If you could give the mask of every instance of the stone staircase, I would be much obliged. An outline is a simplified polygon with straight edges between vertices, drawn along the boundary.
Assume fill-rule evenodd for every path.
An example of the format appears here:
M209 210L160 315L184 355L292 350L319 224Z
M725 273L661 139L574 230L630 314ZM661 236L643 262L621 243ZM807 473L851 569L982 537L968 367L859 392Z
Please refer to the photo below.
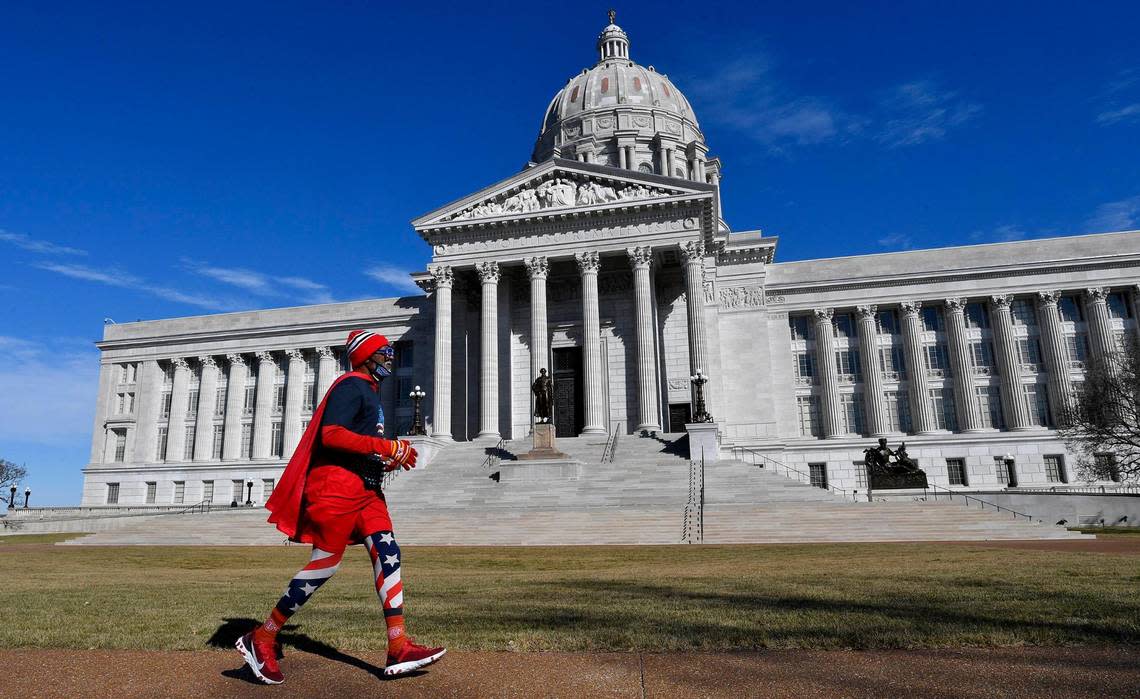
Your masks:
M655 438L620 437L614 463L600 463L606 437L558 439L558 448L583 463L580 477L525 481L497 481L490 476L530 447L528 439L503 444L501 465L487 462L494 446L459 442L444 449L427 466L395 475L385 489L400 543L428 545L541 545L674 544L682 542L683 515L689 495L689 467L683 435L659 435ZM949 503L896 502L856 503L803 483L742 462L722 461L705 466L704 543L782 543L876 541L1031 539L1081 537L1060 527L1030 522ZM285 543L283 537L265 522L264 508L215 511L207 514L148 518L71 542L76 544L253 545Z

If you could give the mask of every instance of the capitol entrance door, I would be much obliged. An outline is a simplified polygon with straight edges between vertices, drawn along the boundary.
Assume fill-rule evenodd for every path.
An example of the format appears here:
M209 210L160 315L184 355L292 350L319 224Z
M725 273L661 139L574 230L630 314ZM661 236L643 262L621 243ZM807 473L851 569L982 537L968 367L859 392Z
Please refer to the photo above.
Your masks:
M553 407L553 420L556 430L556 435L560 437L577 437L584 424L583 416L584 410L582 364L582 352L581 347L553 348L553 380L554 384Z

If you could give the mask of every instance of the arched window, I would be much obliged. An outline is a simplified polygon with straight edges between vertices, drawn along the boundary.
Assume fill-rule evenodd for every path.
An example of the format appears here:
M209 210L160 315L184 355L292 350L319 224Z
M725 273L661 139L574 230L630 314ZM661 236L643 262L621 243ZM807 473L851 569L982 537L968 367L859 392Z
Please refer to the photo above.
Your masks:
M651 164L647 162L643 162L638 165L638 171L645 173L653 173L653 168Z

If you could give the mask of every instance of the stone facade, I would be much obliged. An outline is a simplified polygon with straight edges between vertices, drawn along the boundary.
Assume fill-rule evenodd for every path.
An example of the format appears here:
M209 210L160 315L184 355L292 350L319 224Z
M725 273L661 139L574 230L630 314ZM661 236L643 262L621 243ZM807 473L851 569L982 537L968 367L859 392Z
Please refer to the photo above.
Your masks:
M732 232L720 216L720 160L710 159L695 118L677 87L631 62L625 33L611 23L599 39L599 63L552 102L531 163L523 172L414 220L413 227L433 252L427 270L412 275L427 295L106 326L91 460L85 471L84 505L263 502L328 384L343 370L343 343L350 329L371 328L398 342L398 375L382 387L388 434L406 433L412 415L407 393L418 383L429 392L423 407L432 436L445 441L522 439L531 432L531 382L541 367L553 373L566 429L582 434L682 431L693 407L689 376L699 369L710 377L704 396L720 435L721 457L743 447L848 488L865 488L861 450L879 435L903 442L937 485L965 488L1046 485L1072 479L1073 462L1051 427L1089 358L1106 355L1139 330L1140 231L786 263L774 262L777 240L754 231Z

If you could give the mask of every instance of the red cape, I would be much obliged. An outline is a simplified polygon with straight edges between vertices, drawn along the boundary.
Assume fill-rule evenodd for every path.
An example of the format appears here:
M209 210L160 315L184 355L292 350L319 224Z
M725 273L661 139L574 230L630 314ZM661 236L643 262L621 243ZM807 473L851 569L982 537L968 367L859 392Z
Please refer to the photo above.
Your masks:
M314 449L317 445L322 420L328 397L340 382L351 377L371 379L363 374L353 371L342 375L334 381L313 413L308 426L301 438L278 483L264 506L271 512L267 522L272 523L291 540L296 540L302 507L302 501L306 477L311 463Z

